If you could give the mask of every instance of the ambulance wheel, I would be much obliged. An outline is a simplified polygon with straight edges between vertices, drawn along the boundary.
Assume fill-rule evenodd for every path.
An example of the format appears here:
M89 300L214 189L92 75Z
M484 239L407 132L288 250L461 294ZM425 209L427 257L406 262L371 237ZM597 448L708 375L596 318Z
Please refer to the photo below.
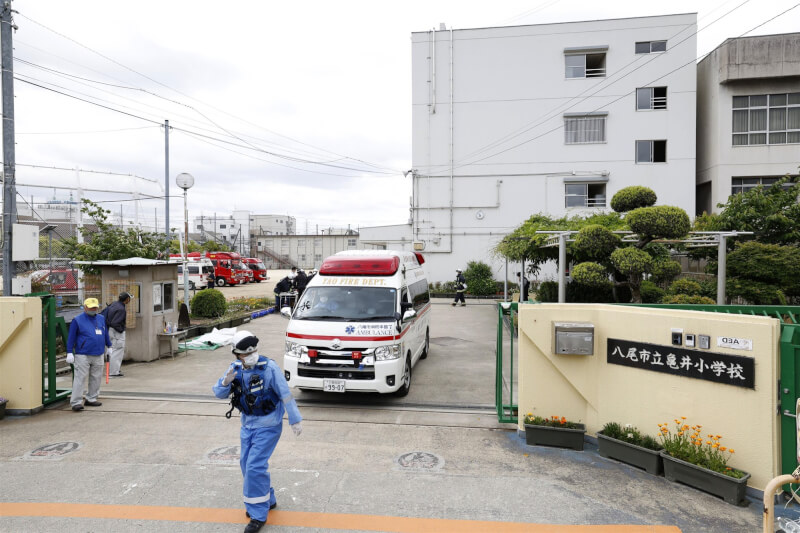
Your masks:
M256 283L259 283L263 280L257 279L259 280L255 280Z
M429 330L426 329L425 343L423 351L420 357L420 359L425 359L428 357L430 340L429 339Z
M400 388L393 393L397 397L405 397L409 393L411 384L411 357L410 352L406 358L405 362L404 371L403 375L401 379L401 384Z
M224 278L218 278L216 281L217 286L221 287L225 286L226 282Z
M189 281L189 289L191 290L195 290L195 283L193 281Z

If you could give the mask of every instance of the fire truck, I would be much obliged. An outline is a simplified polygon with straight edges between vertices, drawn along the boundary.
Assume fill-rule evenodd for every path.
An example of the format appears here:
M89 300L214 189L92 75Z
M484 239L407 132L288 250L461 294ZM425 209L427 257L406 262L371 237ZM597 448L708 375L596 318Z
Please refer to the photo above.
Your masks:
M215 268L216 282L218 286L242 284L247 283L249 279L247 272L249 269L242 263L240 254L233 252L205 252L205 257L210 259Z
M242 262L250 269L253 275L253 279L252 280L258 283L267 280L267 270L264 264L260 259L254 258L242 258Z

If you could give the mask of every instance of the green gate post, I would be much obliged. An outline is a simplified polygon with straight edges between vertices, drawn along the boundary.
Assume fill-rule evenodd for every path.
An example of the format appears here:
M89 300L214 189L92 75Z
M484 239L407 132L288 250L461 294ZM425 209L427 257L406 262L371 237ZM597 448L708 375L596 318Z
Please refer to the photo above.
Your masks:
M64 318L56 315L55 295L47 293L36 293L29 296L39 296L42 300L42 378L43 382L42 393L42 402L45 406L67 397L72 389L58 389L56 379L56 357L57 335L61 335L65 347L67 343L68 332Z
M495 402L499 422L504 423L518 423L518 406L513 403L514 349L514 339L513 330L514 318L517 314L518 304L514 302L500 302L498 305L498 322L497 331L496 364ZM505 403L503 397L503 362L504 316L508 315L511 326L509 364L510 362L509 396L508 403ZM503 304L508 306L506 309Z
M800 375L798 375L798 361L800 357L800 326L793 324L782 324L780 340L780 387L779 394L780 402L779 409L780 413L781 469L781 474L791 474L798 464L797 453L797 430L795 414L796 399L800 390Z

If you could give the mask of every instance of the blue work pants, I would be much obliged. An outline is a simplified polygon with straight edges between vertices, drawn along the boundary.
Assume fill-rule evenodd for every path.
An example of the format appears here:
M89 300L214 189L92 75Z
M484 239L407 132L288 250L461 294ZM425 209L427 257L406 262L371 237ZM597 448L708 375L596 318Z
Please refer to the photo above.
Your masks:
M282 432L282 423L275 426L250 428L242 427L240 435L241 443L240 465L244 479L243 484L243 492L245 507L251 518L261 521L266 521L270 506L276 503L274 491L271 485L268 462L277 444Z

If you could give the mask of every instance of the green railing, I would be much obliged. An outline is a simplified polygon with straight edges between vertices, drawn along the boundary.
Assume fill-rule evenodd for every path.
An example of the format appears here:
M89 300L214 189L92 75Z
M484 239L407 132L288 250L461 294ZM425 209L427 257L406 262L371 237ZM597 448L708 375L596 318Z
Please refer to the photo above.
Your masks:
M497 307L498 311L496 358L495 402L499 423L518 423L518 407L514 402L514 348L516 324L517 320L518 302L500 302ZM508 328L509 348L508 353L504 355L504 343L506 328L506 318L508 322ZM508 378L506 381L506 367L508 367Z
M781 474L791 474L798 465L798 436L795 410L800 391L800 323L800 307L794 306L696 305L684 304L627 304L644 307L688 310L769 317L778 319L781 324L779 347L780 347L779 397L778 413L780 418Z
M66 348L68 332L64 318L56 315L56 300L54 295L47 293L37 293L28 295L41 297L42 304L42 402L44 406L66 398L71 393L71 389L57 389L56 365L57 337L59 334Z

